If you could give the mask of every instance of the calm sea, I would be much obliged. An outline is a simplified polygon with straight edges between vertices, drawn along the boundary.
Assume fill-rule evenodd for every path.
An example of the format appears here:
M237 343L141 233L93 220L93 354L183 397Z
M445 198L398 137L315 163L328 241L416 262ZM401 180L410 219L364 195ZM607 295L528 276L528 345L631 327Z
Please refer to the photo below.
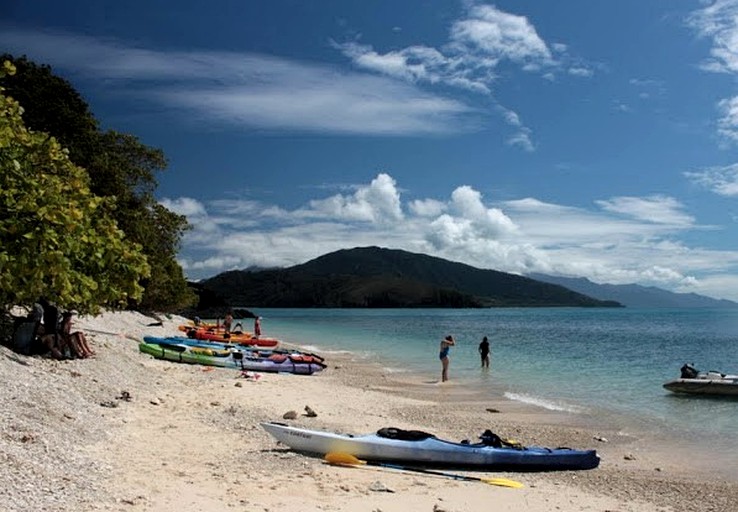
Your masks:
M679 368L688 361L699 369L738 374L738 311L718 309L637 309L521 308L517 309L379 309L259 309L264 334L319 351L345 351L383 363L389 370L439 376L438 344L444 335L453 334L458 343L451 353L451 378L494 396L501 395L547 409L568 411L575 414L609 414L646 429L655 428L711 445L719 440L733 446L738 439L738 399L680 396L662 389L662 383L679 376ZM480 368L477 346L485 334L491 341L492 367L489 372Z

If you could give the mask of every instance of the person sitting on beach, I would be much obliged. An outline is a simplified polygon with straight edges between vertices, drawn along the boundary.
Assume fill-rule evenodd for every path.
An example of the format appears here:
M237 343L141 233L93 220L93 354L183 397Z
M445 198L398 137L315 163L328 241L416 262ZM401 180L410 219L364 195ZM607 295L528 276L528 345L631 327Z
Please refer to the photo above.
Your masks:
M39 325L37 334L40 344L41 352L51 352L52 356L57 359L67 359L66 353L68 348L65 340L59 334L59 311L56 305L48 301L45 297L41 297L38 302L43 311L43 325Z
M233 315L231 310L229 310L226 314L223 322L224 332L226 335L230 335L232 323L233 321Z
M95 353L90 347L83 332L79 331L71 332L72 324L73 312L68 311L63 314L60 335L76 357L85 358L95 355Z
M58 333L44 334L45 327L40 325L38 338L36 338L38 341L33 352L41 355L50 353L54 359L62 360L71 358L71 353L64 337L59 335Z

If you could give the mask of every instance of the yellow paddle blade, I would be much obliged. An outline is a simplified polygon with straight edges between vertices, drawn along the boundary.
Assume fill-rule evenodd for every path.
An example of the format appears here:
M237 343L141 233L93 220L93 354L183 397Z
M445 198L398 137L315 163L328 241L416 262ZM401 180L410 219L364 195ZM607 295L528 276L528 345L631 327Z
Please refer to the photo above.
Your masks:
M366 462L361 460L354 456L348 453L340 452L329 452L324 456L324 460L330 464L345 465L359 465L366 464Z
M516 488L522 488L525 486L520 482L505 478L480 478L480 480L491 485L501 486L505 487Z

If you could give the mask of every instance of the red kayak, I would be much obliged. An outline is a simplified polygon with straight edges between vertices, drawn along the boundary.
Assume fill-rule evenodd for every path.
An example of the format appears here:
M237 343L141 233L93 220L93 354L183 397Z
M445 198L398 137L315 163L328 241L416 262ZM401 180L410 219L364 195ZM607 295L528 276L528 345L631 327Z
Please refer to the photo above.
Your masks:
M278 339L266 337L254 337L249 334L239 334L233 333L227 338L223 332L211 332L206 330L198 329L188 332L188 337L194 337L194 339L251 346L268 347L276 347L280 343ZM194 331L194 336L191 335Z

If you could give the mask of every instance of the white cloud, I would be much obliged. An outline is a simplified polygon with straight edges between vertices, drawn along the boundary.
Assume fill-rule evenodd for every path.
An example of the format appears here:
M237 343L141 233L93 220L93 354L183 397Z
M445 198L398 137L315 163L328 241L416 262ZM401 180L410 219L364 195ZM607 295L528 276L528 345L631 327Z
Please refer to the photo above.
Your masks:
M567 45L556 43L550 48L539 35L535 27L526 17L505 12L493 6L474 1L466 2L466 9L461 18L452 22L447 43L438 48L415 45L382 53L371 46L353 41L333 44L359 68L408 82L433 85L440 84L470 91L491 97L494 83L498 79L497 67L508 64L526 72L539 72L547 80L553 80L554 76L563 66L562 62L573 60L566 54ZM516 128L515 133L507 138L507 144L530 152L536 148L532 140L532 131L522 123L516 112L497 104L496 109L507 123ZM581 61L568 66L568 75L588 78L593 75L592 67Z
M388 223L400 220L403 218L399 195L394 179L387 174L381 173L367 186L361 186L352 196L337 195L324 199L310 201L308 209L300 210L299 214L304 217L317 217L351 221L363 221L375 223Z
M380 246L424 253L484 268L516 273L541 272L588 277L596 282L649 284L680 291L710 292L712 296L738 299L732 288L720 288L718 282L729 282L738 265L738 252L692 248L679 241L679 235L701 228L679 202L668 196L618 197L597 201L598 209L577 208L526 198L494 204L469 185L458 186L447 198L424 198L405 202L395 179L386 173L380 173L368 183L354 185L351 192L316 199L297 209L287 210L277 205L241 199L225 200L199 205L186 199L162 201L181 212L188 212L195 229L185 234L182 261L189 276L197 278L234 268L290 266L342 248L362 246Z
M590 68L581 66L573 66L568 69L568 73L573 76L584 77L591 77L594 75L594 71Z
M703 62L701 68L707 71L719 73L738 74L738 0L716 0L703 8L695 11L688 18L688 23L700 36L711 40L710 57ZM738 143L738 97L725 98L717 104L722 116L718 121L718 135L725 144Z
M414 200L409 203L408 207L413 214L419 217L436 217L441 215L446 209L445 203L434 199L424 199L422 200Z
M704 8L694 11L687 20L689 25L696 30L699 35L711 39L712 45L709 58L702 65L703 69L714 72L733 73L738 72L738 0L716 0Z
M539 37L534 27L525 17L506 13L492 6L472 2L463 18L455 21L451 26L448 43L439 49L420 45L411 46L400 50L392 50L382 54L369 45L353 42L333 44L359 67L407 81L435 84L440 83L485 94L491 94L491 86L496 78L495 68L503 62L510 62L529 72L557 65L545 42Z
M106 80L107 93L173 107L172 112L194 112L203 120L261 130L382 135L407 135L463 132L478 129L481 112L457 100L442 97L390 79L353 73L342 73L329 66L301 63L277 57L248 53L194 51L188 52L165 52L129 47L117 41L59 32L29 31L7 28L0 31L0 43L7 51L25 54L34 59L94 80Z
M738 142L738 96L721 100L718 104L718 108L722 116L718 121L718 133L721 138L730 143L734 143Z
M535 147L531 139L531 131L525 127L518 132L510 136L507 140L507 144L513 146L519 147L528 152L531 152L535 150Z
M695 171L685 172L684 174L687 178L721 196L732 197L738 196L738 163L723 167L716 167Z
M673 198L659 195L644 197L617 197L607 200L595 201L598 205L607 211L618 213L648 222L658 223L666 225L689 226L693 224L695 218L682 212L684 206Z
M528 66L532 69L536 69L554 64L551 53L547 45L538 35L535 29L526 17L506 13L491 5L477 4L472 4L466 18L456 21L451 28L451 47L456 48L461 48L467 53L477 53L495 64L501 60L505 59Z
M197 199L186 197L183 197L172 200L167 198L162 199L160 202L164 207L175 213L192 218L206 215L206 210L204 205Z

